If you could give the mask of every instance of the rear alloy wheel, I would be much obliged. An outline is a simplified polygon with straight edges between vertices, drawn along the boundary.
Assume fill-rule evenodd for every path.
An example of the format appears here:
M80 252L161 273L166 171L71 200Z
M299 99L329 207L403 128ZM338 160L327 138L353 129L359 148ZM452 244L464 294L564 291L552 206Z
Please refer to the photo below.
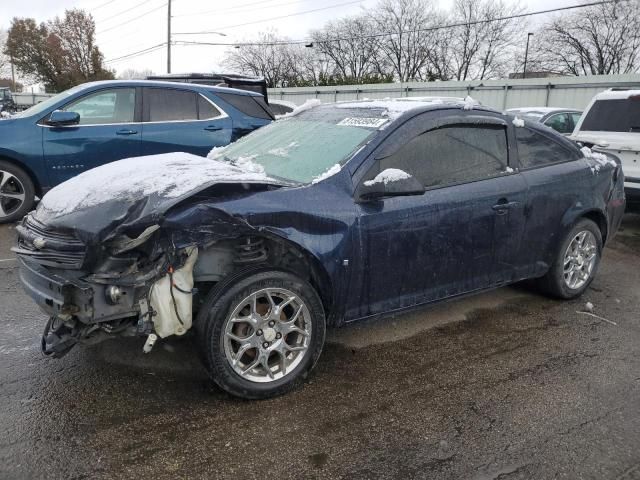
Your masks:
M33 184L28 175L21 169L11 164L0 161L0 223L6 223L21 219L33 206L35 196Z
M322 350L325 334L325 319L322 304L315 291L308 283L287 272L263 270L244 273L212 292L205 303L197 323L203 346L206 365L215 383L233 395L249 399L267 398L283 394L299 385L312 369Z
M566 250L564 258L563 267L564 280L567 287L572 290L578 290L587 283L591 277L597 260L598 252L598 248L594 234L588 230L582 230L574 236Z
M549 271L540 281L541 287L547 292L556 297L567 299L578 297L586 290L594 277L600 260L602 248L602 235L599 228L593 221L586 219L581 219L573 228L564 239L558 251L556 259Z

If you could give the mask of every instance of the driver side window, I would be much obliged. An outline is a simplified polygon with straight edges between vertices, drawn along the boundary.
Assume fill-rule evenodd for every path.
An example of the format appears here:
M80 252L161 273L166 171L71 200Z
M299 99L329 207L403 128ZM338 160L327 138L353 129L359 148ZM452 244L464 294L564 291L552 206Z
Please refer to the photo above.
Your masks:
M124 123L131 123L134 121L135 103L135 88L119 88L115 89L101 90L80 99L67 105L63 109L64 111L75 112L80 115L80 125L94 125Z
M508 155L506 131L504 126L482 125L452 125L425 132L415 137L393 154L379 161L379 170L367 174L373 178L380 171L390 168L402 170L413 176L428 189L482 180L501 175L506 171L508 164Z

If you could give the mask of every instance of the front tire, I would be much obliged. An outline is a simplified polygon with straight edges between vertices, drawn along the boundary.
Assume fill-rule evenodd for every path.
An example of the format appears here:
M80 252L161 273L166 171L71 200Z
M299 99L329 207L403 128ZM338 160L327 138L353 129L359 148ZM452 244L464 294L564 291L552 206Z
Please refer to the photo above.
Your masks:
M309 374L320 356L324 343L326 326L323 306L317 293L309 283L288 272L273 270L253 270L237 275L210 293L197 319L198 332L207 369L213 381L221 388L232 395L247 399L262 399L281 395L299 386Z
M556 255L555 261L546 275L540 279L540 284L544 291L553 296L564 299L569 299L578 297L585 291L593 280L599 264L602 252L602 235L599 228L593 221L586 219L581 219L564 238Z
M32 181L28 174L20 168L8 162L0 160L0 224L12 222L19 220L32 209L35 199L35 189Z

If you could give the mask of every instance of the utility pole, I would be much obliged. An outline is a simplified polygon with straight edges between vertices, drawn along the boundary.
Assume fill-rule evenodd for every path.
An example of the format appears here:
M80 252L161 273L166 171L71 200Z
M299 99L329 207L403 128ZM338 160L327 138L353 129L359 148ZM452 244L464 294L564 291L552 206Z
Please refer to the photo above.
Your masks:
M13 59L14 58L10 57L11 68L12 82L12 92L16 92L15 72L15 69Z
M526 73L528 54L530 37L534 35L530 31L527 35L527 39L526 46L524 62L523 74L522 78L525 79L526 77Z
M167 73L171 73L171 0L167 0L168 13L167 22Z

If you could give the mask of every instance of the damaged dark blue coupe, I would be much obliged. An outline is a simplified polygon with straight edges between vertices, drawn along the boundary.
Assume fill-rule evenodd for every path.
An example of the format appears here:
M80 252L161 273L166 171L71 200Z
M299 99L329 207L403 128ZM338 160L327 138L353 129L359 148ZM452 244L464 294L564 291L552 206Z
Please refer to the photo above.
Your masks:
M17 228L22 281L27 291L49 317L41 343L44 353L59 358L77 343L88 344L119 336L142 336L146 353L161 339L193 330L212 380L227 392L245 398L264 398L284 393L302 382L320 357L327 327L412 308L529 279L555 297L572 298L582 294L594 277L605 245L619 227L624 208L623 175L617 158L585 150L548 128L465 101L425 99L421 101L367 101L321 105L307 104L295 114L264 127L205 158L177 153L128 159L91 170L51 190Z

